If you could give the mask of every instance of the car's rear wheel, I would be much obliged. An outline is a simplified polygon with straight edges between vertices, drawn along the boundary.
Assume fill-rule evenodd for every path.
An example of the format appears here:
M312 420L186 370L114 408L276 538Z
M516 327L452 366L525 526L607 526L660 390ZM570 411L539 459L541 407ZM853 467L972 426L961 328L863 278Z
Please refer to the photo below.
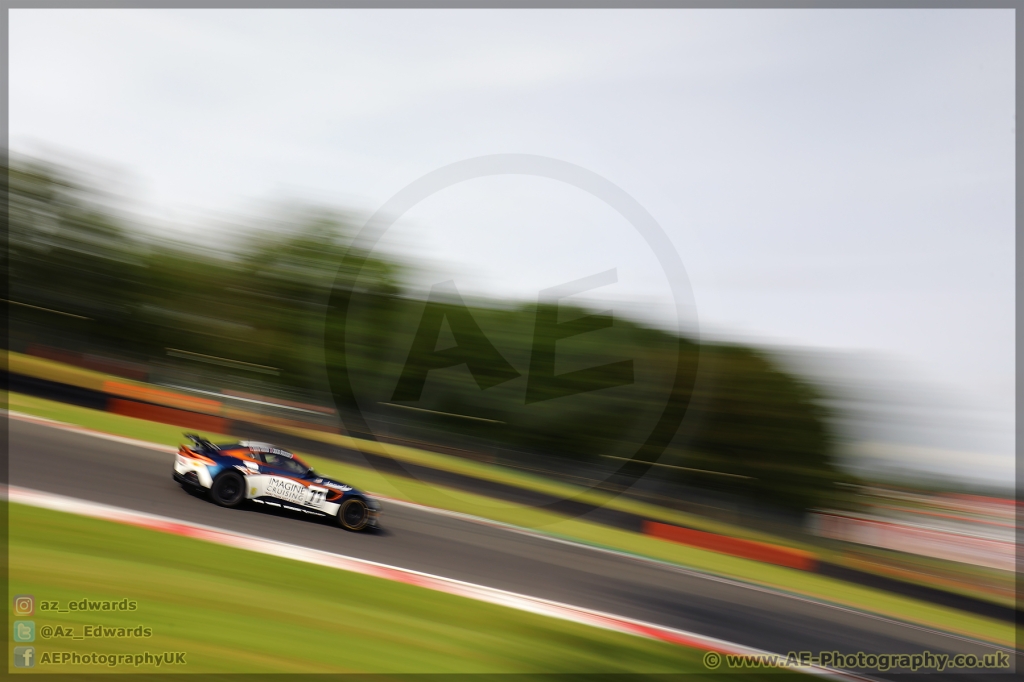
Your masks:
M245 492L245 480L237 471L225 471L218 475L214 480L210 490L210 498L217 504L224 507L236 507L243 501Z
M370 517L369 510L366 504L363 500L356 498L350 498L343 503L339 509L337 519L340 526L349 530L358 531L365 529L369 522Z

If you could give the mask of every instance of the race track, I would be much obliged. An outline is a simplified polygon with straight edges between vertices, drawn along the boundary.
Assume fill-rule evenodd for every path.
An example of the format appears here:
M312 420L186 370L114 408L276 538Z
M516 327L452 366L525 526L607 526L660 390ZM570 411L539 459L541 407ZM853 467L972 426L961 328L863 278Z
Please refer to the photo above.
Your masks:
M225 509L183 491L171 478L173 454L13 419L9 421L10 484L152 513L389 564L674 627L773 652L837 650L844 653L909 653L930 652L992 654L996 648L925 628L876 617L623 556L509 531L501 528L384 502L382 520L385 532L378 534L353 534L323 522L271 513L263 508ZM874 677L899 678L899 674L870 673Z

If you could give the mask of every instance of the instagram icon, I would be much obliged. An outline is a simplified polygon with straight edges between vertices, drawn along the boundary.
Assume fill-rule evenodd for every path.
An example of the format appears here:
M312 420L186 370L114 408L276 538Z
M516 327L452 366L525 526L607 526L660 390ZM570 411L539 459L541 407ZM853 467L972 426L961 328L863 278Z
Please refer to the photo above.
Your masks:
M31 595L16 595L13 600L13 608L15 616L31 616L34 612L34 597Z

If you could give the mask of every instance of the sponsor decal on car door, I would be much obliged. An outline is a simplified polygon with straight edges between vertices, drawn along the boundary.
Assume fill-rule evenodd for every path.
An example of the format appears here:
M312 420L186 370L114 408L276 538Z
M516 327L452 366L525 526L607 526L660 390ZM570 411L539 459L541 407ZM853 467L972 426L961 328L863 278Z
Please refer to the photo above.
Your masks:
M307 486L295 480L274 476L270 476L265 487L266 494L292 503L306 506L319 507L325 500L327 489L315 486Z

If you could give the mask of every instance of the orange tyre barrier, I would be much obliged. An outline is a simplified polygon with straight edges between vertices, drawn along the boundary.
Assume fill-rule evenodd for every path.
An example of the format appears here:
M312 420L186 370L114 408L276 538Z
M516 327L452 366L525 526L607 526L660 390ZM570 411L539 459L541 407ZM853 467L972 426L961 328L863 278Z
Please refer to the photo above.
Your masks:
M111 397L108 401L108 411L116 414L168 424L196 430L219 434L228 434L229 421L221 417L203 414L167 407L142 403Z
M817 564L817 557L811 553L800 550L722 535L645 520L643 524L644 534L682 544L726 554L801 570L814 571Z
M106 381L102 388L103 392L124 398L155 403L186 410L216 414L220 413L222 405L219 401L190 396L145 385Z

